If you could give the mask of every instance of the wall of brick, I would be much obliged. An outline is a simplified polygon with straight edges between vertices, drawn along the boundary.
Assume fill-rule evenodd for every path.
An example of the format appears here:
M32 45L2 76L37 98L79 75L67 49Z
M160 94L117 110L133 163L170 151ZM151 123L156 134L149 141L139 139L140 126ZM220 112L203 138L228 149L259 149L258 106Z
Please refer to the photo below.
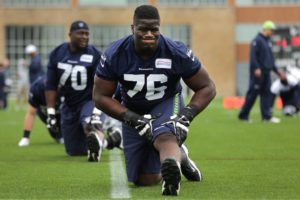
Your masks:
M217 91L219 96L230 95L234 95L235 91L235 54L234 31L234 11L231 7L213 8L209 8L189 7L185 8L173 7L159 7L162 21L162 24L189 24L192 28L192 48L194 52L200 59L217 85ZM65 26L67 33L71 22L77 19L81 19L86 21L90 24L126 24L131 25L134 7L115 7L111 8L107 7L103 8L93 7L69 7L71 8L31 9L0 9L0 13L5 17L0 17L0 42L4 40L4 27L9 24L22 25L61 24ZM3 51L0 52L1 56L5 55L4 43L2 42L0 47ZM66 33L65 39L69 39Z

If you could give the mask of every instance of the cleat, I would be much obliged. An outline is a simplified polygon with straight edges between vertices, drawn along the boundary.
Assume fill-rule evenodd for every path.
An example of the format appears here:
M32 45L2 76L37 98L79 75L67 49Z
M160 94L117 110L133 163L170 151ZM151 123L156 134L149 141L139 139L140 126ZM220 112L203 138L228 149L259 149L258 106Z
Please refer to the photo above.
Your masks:
M243 118L239 117L238 119L242 122L249 123L251 124L253 121L251 119L247 118Z
M56 143L60 144L64 144L64 139L62 138L58 138L54 140L56 141Z
M192 181L201 181L203 177L200 171L197 167L195 163L188 157L188 150L185 145L182 145L181 150L183 155L181 163L181 169L182 173L186 178L187 180Z
M24 137L19 141L18 146L21 147L29 146L30 141L29 138Z
M123 143L121 130L118 128L112 128L114 127L110 128L107 131L108 136L107 141L107 149L113 149L115 147L119 147L117 148L123 149Z
M163 181L162 184L162 195L169 195L176 196L179 194L180 188L181 173L179 165L175 159L173 158L168 158L164 160L161 166L161 172Z
M95 132L91 132L87 137L88 156L88 161L91 162L99 162L101 157L102 149L102 142L99 138Z
M263 119L262 121L265 123L272 123L276 124L281 122L281 119L276 117L272 117L269 119Z

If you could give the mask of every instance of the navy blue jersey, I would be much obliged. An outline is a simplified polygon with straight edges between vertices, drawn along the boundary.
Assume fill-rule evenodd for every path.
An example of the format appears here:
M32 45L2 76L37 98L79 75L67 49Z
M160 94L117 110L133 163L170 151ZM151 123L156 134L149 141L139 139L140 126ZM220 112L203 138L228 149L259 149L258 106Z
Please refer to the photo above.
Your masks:
M31 106L37 109L37 112L42 121L46 122L47 114L47 110L45 93L46 81L46 77L45 75L43 76L38 77L36 81L34 81L30 88L28 101ZM59 99L56 103L56 107L57 113L58 115L60 112L59 108L61 103L61 99L59 95Z
M30 84L31 84L40 76L44 74L44 73L41 57L40 55L37 55L33 57L32 56L31 61L29 67L29 76Z
M200 69L201 64L197 58L193 54L191 50L186 47L183 43L173 41L161 35L159 39L158 49L153 57L147 60L144 60L135 53L133 36L130 35L112 43L103 55L97 68L96 75L104 79L118 81L121 86L122 101L125 106L134 111L141 114L146 113L154 106L182 91L182 88L180 84L180 77L188 78L195 74Z
M92 99L93 79L97 65L100 59L100 51L93 46L89 45L83 50L79 52L72 53L69 49L69 43L63 43L52 51L50 55L49 60L47 75L47 81L46 90L57 90L58 86L60 87L60 91L65 98L65 104L70 107L76 106L75 107L79 106L83 102Z

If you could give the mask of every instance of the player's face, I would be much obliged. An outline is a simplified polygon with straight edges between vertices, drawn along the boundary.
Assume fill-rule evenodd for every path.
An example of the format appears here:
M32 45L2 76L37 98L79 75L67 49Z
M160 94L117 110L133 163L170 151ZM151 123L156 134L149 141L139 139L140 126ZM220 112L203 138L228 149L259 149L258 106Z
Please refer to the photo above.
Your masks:
M155 19L139 19L141 20L136 20L134 24L132 26L132 31L134 36L135 46L136 51L140 53L150 53L155 51L157 47L160 34L160 24L159 20Z
M89 39L89 30L84 29L80 29L75 31L74 31L70 33L71 45L76 49L80 49L84 48L88 45Z

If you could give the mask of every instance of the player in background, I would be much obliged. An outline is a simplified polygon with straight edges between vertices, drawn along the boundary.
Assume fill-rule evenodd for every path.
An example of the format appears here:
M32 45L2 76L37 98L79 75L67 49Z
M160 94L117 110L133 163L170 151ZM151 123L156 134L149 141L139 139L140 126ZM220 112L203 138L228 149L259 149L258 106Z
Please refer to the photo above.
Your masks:
M30 143L30 136L34 123L36 116L37 115L44 124L46 124L47 116L46 101L45 96L45 92L46 76L41 76L31 85L28 100L28 106L27 111L24 118L23 135L23 136L20 141L19 140L18 146L23 147L28 146ZM59 124L58 125L56 129L57 130L52 129L48 129L50 136L58 143L63 143L63 140ZM56 114L56 118L60 120L60 116L59 107L61 105L61 101L59 98L56 102L56 104L55 108L58 112Z
M249 79L249 85L244 104L241 109L238 116L239 120L246 122L250 122L252 121L249 117L252 108L258 96L260 96L260 105L261 117L263 122L276 123L280 123L280 119L276 117L273 117L272 100L272 95L270 90L271 84L271 71L274 71L277 75L282 81L286 81L285 75L282 71L278 70L275 64L275 60L273 55L272 48L271 37L276 27L272 21L268 20L263 23L262 27L262 31L257 34L251 43L250 52Z
M8 69L10 64L8 59L2 59L4 60L0 60L0 110L5 109L8 107L8 102L7 98L9 91L9 84L6 82L8 82L8 78L6 78L6 73Z
M100 59L100 53L93 45L89 45L89 29L88 24L81 20L72 22L69 33L70 41L57 46L51 53L49 59L47 74L46 92L47 110L48 116L47 123L50 129L55 128L61 122L61 131L64 138L65 147L67 154L71 156L88 154L88 161L92 161L99 162L101 154L103 148L110 148L119 145L121 139L120 135L110 135L106 141L102 126L103 118L100 110L96 109L92 100L93 79L97 65ZM61 112L61 121L56 120L56 111L55 106L59 87L61 95L65 97Z
M29 70L29 81L31 85L39 76L41 76L45 74L44 71L41 57L39 53L38 52L38 48L34 45L32 44L28 44L25 49L25 53L29 55L30 56L30 60L28 68Z
M271 91L274 96L273 99L273 105L276 98L276 96L280 96L283 105L282 109L282 113L286 116L295 116L299 113L300 107L300 69L296 67L288 66L286 68L286 81L283 81L278 78L272 83L271 87Z
M17 84L16 99L15 110L19 110L19 109L24 107L27 103L28 99L29 81L29 78L28 73L29 75L28 65L25 60L26 59L20 58L17 62L17 74L16 72L17 80Z
M97 68L94 84L93 97L96 107L111 116L123 122L122 129L127 176L129 181L137 185L146 186L157 184L162 180L162 195L178 195L180 190L181 172L188 180L201 181L201 173L195 164L188 157L186 149L183 144L187 136L188 127L192 121L210 102L216 94L215 86L204 67L188 48L182 42L176 42L160 34L160 18L157 8L149 5L143 5L136 8L134 14L132 27L132 34L112 43L103 55ZM181 93L182 89L180 82L181 77L194 92L190 102L185 107ZM122 104L111 97L119 83L121 87Z

